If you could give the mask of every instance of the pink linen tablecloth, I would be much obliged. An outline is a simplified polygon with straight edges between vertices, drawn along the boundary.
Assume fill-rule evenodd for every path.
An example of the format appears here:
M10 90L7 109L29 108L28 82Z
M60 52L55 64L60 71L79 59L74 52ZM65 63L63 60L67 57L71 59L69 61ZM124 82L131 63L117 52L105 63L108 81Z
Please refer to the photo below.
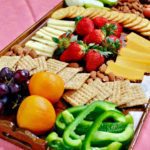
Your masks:
M24 31L40 18L47 12L61 1L62 0L0 0L0 50L3 48L13 40ZM150 144L149 140L150 136L150 112L148 116L149 117L147 117L135 147L134 146L134 150L150 150ZM8 142L1 139L0 140L0 150L21 150L20 148L15 146Z

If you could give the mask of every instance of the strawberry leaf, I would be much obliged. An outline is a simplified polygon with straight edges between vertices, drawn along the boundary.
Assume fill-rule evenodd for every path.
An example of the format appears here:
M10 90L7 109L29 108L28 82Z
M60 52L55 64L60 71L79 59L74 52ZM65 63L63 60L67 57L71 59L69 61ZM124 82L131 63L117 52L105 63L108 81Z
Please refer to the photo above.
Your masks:
M75 24L76 24L84 17L81 16L79 16L75 18Z
M55 37L52 37L52 39L55 43L59 44L59 39Z

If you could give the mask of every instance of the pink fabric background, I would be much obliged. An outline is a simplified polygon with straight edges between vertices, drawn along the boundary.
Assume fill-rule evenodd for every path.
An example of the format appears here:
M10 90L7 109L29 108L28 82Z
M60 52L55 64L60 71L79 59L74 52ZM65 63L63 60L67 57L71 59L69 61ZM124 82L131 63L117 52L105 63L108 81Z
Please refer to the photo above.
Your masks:
M59 2L62 0L1 0L0 3L0 50L3 48L19 35L29 27L36 21L52 8ZM150 114L149 114L142 129L141 133L139 137L135 147L134 150L150 150L150 144L149 140L150 136ZM1 139L0 140L0 150L19 150L21 149Z

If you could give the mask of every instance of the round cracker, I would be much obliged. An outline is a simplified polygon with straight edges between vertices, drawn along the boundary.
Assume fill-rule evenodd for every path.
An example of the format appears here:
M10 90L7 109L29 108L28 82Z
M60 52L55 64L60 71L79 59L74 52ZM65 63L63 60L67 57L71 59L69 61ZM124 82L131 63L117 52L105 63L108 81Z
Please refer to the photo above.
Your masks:
M71 6L66 8L68 11L67 17L70 18L70 16L71 16L77 11L78 7L76 6Z
M83 7L77 7L76 11L72 16L71 14L70 18L74 18L78 16L82 16L83 12L84 14L85 8Z
M146 36L150 36L150 31L146 32L141 32L141 35Z
M136 26L136 25L141 23L142 19L141 17L137 17L134 21L128 24L124 25L124 27L129 28Z
M138 30L143 28L147 26L149 22L149 20L144 18L143 17L141 23L137 24L137 25L132 27L131 29L134 30Z
M119 13L116 11L112 11L110 12L111 14L108 18L108 20L112 20L116 18L117 18Z
M124 13L123 17L117 22L122 23L126 21L130 18L130 14L128 13Z
M148 26L146 26L142 28L137 30L139 32L145 32L150 31L150 24L149 20L147 25Z
M124 14L122 13L118 13L118 17L114 18L113 21L117 22L122 18Z
M87 17L91 18L95 17L99 12L99 9L93 9L95 10L91 12L93 13L89 14L89 16Z
M66 17L68 14L68 10L66 8L62 8L57 10L51 15L51 18L57 19L61 19L66 18Z
M102 9L100 10L99 11L93 18L98 17L103 17L105 13L105 10Z
M105 13L104 13L103 17L106 18L110 17L111 14L110 11L104 10Z
M134 14L130 14L130 15L129 19L123 22L123 25L129 24L130 23L134 21L134 19L135 21L138 16Z

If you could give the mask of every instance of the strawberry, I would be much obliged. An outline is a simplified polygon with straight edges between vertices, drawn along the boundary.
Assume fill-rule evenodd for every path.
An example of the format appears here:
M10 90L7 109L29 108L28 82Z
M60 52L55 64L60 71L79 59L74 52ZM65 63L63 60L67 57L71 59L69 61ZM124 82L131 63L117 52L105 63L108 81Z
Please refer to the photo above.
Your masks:
M123 28L121 24L113 22L109 22L105 24L102 28L103 32L107 33L106 34L106 36L113 35L114 35L120 38L121 34L123 30Z
M77 34L81 36L84 36L88 34L94 30L94 25L92 20L88 18L85 17L83 18L78 22L77 21L76 30Z
M86 67L85 67L87 72L89 72L97 70L99 66L103 64L105 60L104 56L100 54L100 52L94 49L90 49L85 56L85 59Z
M91 32L86 36L85 36L83 41L87 44L94 43L95 44L99 44L103 41L104 37L104 36L103 32L99 29L96 29Z
M78 61L82 60L85 54L85 52L87 48L88 47L84 44L80 43L80 44L76 42L71 42L68 48L64 51L60 57L60 60L63 61L69 62L72 61Z
M93 22L95 26L95 28L99 29L100 28L104 26L108 21L106 18L101 17L97 17L93 19Z

